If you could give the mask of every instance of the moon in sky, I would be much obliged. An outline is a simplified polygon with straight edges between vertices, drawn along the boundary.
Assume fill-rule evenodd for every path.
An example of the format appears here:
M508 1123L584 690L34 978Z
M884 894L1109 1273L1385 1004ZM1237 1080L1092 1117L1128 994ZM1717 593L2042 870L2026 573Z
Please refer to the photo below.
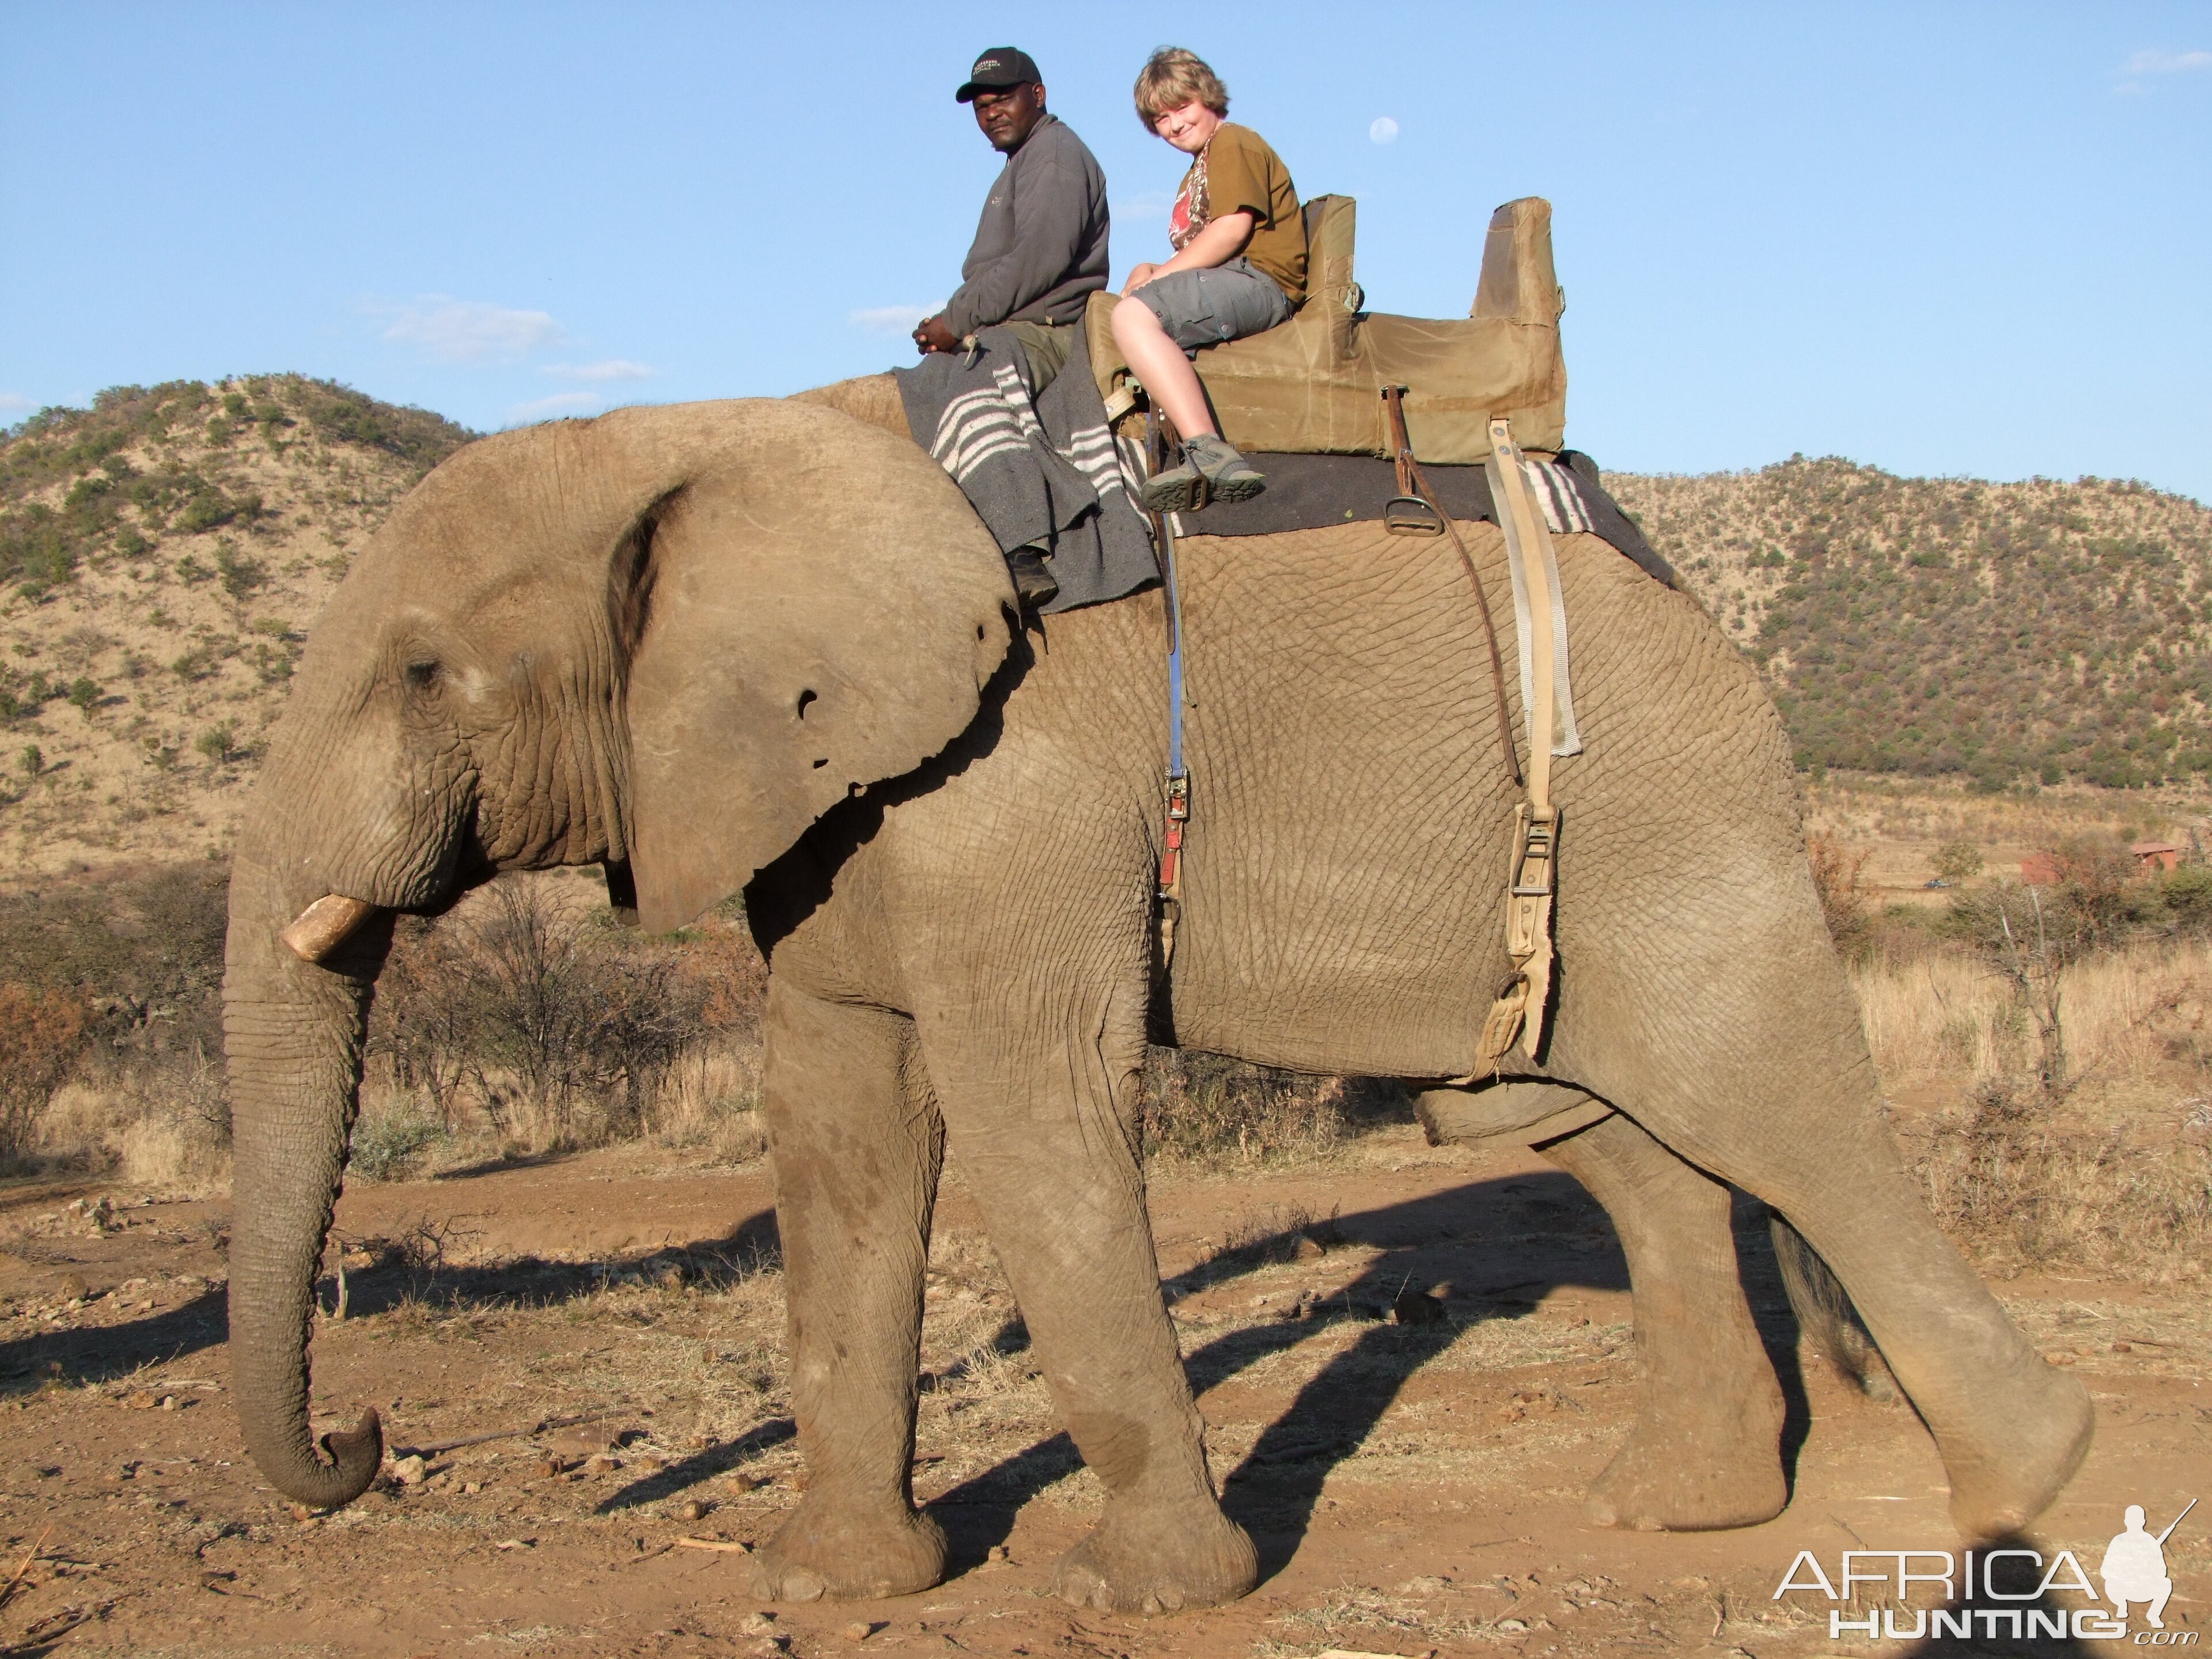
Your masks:
M1376 144L1388 144L1393 143L1399 135L1399 125L1392 117L1378 117L1371 125L1369 131L1370 140Z

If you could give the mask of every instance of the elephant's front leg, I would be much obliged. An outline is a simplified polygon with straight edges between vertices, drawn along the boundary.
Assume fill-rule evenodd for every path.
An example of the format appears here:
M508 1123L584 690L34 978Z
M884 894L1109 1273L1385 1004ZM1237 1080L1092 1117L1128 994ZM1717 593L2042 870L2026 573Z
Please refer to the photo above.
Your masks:
M1788 1498L1779 1449L1785 1404L1743 1293L1730 1224L1728 1188L1686 1164L1628 1119L1618 1115L1537 1150L1577 1179L1608 1212L1628 1258L1643 1376L1640 1414L1627 1442L1589 1489L1586 1510L1601 1525L1641 1529L1706 1529L1756 1524L1780 1513Z
M1065 1601L1103 1610L1153 1613L1223 1603L1247 1593L1257 1580L1257 1556L1249 1534L1221 1512L1204 1451L1203 1429L1163 1297L1131 1127L1143 1043L1138 1001L1127 1009L1068 1009L1010 1018L1017 1035L924 1026L924 1042L963 1178L977 1197L1018 1297L1046 1378L1073 1440L1109 1494L1104 1512L1090 1534L1060 1561L1053 1589ZM1030 1045L1040 1029L1055 1035L1036 1049Z
M910 1021L878 1010L823 1003L774 980L769 994L765 1098L788 1296L793 1403L809 1477L803 1501L751 1563L757 1595L781 1601L916 1593L941 1580L947 1551L940 1528L913 1508L911 1489L920 1335L931 1214L941 1163L943 1128L916 1062Z

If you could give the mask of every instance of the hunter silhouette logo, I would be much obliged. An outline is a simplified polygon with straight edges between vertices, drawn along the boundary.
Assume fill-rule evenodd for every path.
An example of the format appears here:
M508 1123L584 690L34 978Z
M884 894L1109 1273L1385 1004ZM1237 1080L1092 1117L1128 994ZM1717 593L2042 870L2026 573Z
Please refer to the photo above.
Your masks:
M2145 1530L2146 1513L2142 1505L2129 1505L2124 1514L2124 1530L2112 1539L2099 1570L2107 1600L2113 1603L2118 1620L2127 1620L2130 1602L2145 1602L2145 1620L2153 1630L2165 1629L2162 1614L2173 1587L2166 1570L2162 1546L2196 1504L2194 1498L2164 1530L2154 1537Z
M1894 1605L1860 1606L1861 1617L1847 1617L1842 1607L1829 1609L1829 1638L1854 1634L1875 1640L1905 1641L1936 1638L2115 1639L2130 1637L2129 1609L2137 1607L2146 1628L2132 1632L2133 1646L2195 1646L2199 1638L2194 1631L2168 1632L2162 1615L2174 1588L2166 1566L2163 1547L2198 1501L2193 1497L2161 1532L2150 1534L2143 1505L2126 1506L2123 1530L2112 1538L2099 1565L2104 1601L2074 1551L2062 1549L2051 1557L2031 1548L2001 1547L1953 1553L1936 1550L1861 1550L1843 1552L1838 1575L1832 1579L1811 1550L1800 1551L1772 1595L1776 1601L1792 1592L1813 1591L1836 1603L1857 1603L1863 1587L1883 1587L1875 1595ZM2085 1596L2090 1605L2069 1608L2048 1603L2054 1589Z

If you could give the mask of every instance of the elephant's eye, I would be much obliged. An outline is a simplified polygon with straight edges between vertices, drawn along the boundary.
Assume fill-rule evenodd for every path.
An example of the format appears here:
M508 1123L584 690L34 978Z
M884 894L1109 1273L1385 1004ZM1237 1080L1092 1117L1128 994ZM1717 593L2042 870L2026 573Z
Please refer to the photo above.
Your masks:
M435 683L439 672L439 665L434 661L416 661L407 665L404 672L404 681L410 690L423 691L429 690Z

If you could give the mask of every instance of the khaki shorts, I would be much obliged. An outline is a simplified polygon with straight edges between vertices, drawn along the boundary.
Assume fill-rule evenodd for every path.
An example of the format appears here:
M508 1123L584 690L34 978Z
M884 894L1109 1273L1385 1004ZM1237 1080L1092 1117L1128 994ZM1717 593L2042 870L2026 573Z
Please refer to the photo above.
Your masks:
M1292 310L1281 289L1241 255L1220 266L1171 272L1145 285L1133 297L1153 312L1171 340L1191 354L1202 348L1261 332L1288 320Z

